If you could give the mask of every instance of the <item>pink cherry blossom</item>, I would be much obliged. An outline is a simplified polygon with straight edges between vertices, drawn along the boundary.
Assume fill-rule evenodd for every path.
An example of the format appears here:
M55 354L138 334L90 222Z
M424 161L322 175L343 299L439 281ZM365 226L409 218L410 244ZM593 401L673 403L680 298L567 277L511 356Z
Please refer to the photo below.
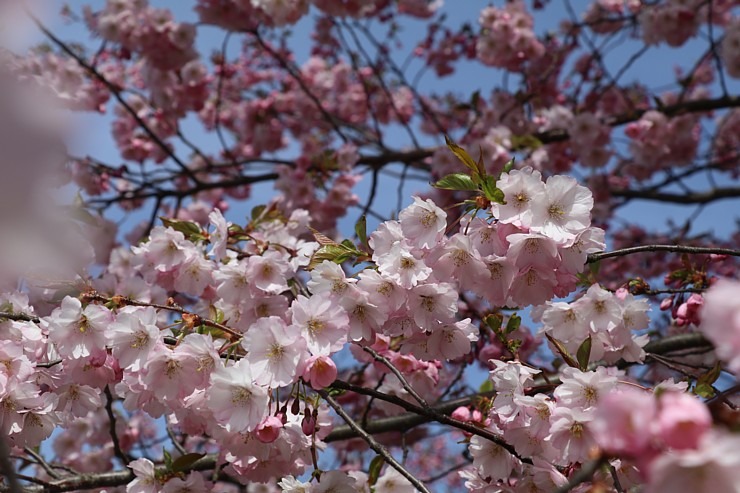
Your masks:
M325 260L311 271L311 280L306 284L313 294L327 293L335 297L339 297L345 293L351 285L357 282L357 279L347 278L341 266L331 261Z
M342 348L347 339L349 318L344 310L339 306L334 305L327 295L316 295L309 298L299 295L292 305L292 321L296 329L302 332L307 344L308 349L315 354L326 354L337 351Z
M297 332L289 331L285 322L278 317L270 316L258 320L250 326L241 344L247 352L246 358L255 376L255 382L261 385L276 387L288 385L297 379L297 370L302 361L306 356L306 342Z
M302 377L315 389L321 389L326 387L333 383L337 376L337 369L335 364L329 357L322 355L312 356L305 362L305 368Z
M683 392L662 392L658 400L660 410L654 423L657 430L656 434L664 444L674 449L697 449L704 434L708 432L712 424L712 418L706 405L695 397Z
M135 479L126 486L127 493L156 493L160 491L161 485L159 479L156 477L154 465L151 461L145 458L140 458L129 463L128 465L132 470L135 475Z
M257 428L255 432L256 437L263 443L273 443L279 437L280 430L283 426L282 422L277 416L268 416Z
M740 295L740 282L729 280L720 280L708 290L704 298L704 305L701 311L702 319L700 329L705 336L713 343L718 357L728 363L729 369L735 373L740 373Z
M594 437L589 428L590 422L594 419L593 410L585 411L576 407L556 406L551 415L550 442L556 455L555 462L560 464L572 462L582 462L586 460L596 444Z
M607 394L615 388L617 384L617 372L600 367L596 371L583 372L575 368L567 367L561 371L561 384L554 393L554 397L557 399L558 403L574 408L588 409L596 405L600 397Z
M590 226L590 212L593 206L593 198L591 193L587 188L579 185L574 178L558 175L548 177L545 187L545 197L535 200L532 205L533 215L530 231L541 233L560 244L572 242L576 235Z
M119 365L132 371L137 371L143 367L148 358L151 351L161 342L159 329L156 325L157 321L157 313L155 309L150 307L136 307L132 306L121 308L116 315L115 320L108 328L113 355L118 359Z
M740 438L733 434L719 430L705 435L701 441L698 448L664 453L650 464L649 479L646 490L651 493L659 493L673 491L709 491L727 493L736 491L740 485L740 456L738 452L740 448Z
M207 404L217 422L228 431L235 433L254 430L262 421L268 409L268 394L265 388L256 384L253 378L250 364L245 360L241 360L230 366L222 366L216 369L211 375L211 385L207 391L208 398Z
M489 440L474 435L470 440L469 450L473 460L473 466L477 468L481 477L490 477L494 479L502 479L508 477L518 462L510 453L499 445Z
M404 288L408 289L414 287L420 282L426 280L432 272L431 268L427 266L419 256L413 253L400 243L396 243L387 254L381 256L377 259L379 272Z
M446 220L447 214L433 203L430 199L423 200L418 197L414 197L414 203L399 213L399 220L404 237L410 240L414 246L422 248L430 248L436 245L443 237L447 224Z
M60 307L54 311L48 320L49 332L49 337L55 344L61 356L77 358L84 357L104 351L108 338L107 333L108 325L114 320L110 310L102 306L91 304L83 309L79 298L65 297Z
M653 439L653 424L658 412L657 401L652 393L625 386L614 390L600 397L595 413L594 419L591 423L590 427L599 446L607 452L637 457L649 452L651 448Z
M531 168L525 168L521 170L514 170L503 174L497 183L498 188L504 192L506 204L492 204L492 213L503 223L512 223L519 227L529 228L532 224L534 219L533 205L537 202L545 199L545 184L542 180L541 173Z

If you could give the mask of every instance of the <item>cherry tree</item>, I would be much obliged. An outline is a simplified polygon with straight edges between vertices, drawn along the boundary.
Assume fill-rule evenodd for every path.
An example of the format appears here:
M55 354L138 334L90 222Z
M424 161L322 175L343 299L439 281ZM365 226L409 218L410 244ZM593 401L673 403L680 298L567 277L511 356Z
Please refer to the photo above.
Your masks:
M437 0L198 0L175 2L110 0L66 5L52 13L66 25L52 27L41 5L14 2L4 18L29 23L43 41L27 50L0 50L0 157L3 236L0 245L0 490L9 492L122 491L131 492L394 492L740 491L739 415L740 313L736 211L740 196L740 22L734 0L503 0L475 6L475 18L455 16L458 2ZM79 114L92 114L111 137L115 160L99 157L100 143L75 136L74 121ZM648 216L669 203L676 206L664 226ZM671 54L675 66L657 63Z

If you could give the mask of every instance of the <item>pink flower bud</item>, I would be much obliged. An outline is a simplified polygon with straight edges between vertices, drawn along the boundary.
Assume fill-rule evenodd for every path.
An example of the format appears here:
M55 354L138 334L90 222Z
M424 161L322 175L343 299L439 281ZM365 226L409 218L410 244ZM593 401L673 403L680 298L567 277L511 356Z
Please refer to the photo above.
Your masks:
M673 297L669 297L664 299L663 299L660 304L660 310L663 311L670 310L672 306L673 302Z
M263 443L273 443L278 437L283 424L280 418L275 416L268 416L258 427L255 434L259 441Z
M311 436L317 430L316 423L316 419L311 415L307 414L301 421L301 426L303 433L307 436Z
M302 377L309 382L312 388L317 389L321 389L330 385L337 378L337 369L333 361L327 356L312 356L307 362Z
M660 410L656 421L657 433L665 444L675 449L696 449L703 435L712 427L712 417L706 405L696 398L686 393L672 392L666 392L660 396Z
M470 418L470 411L467 407L461 406L456 409L452 412L451 417L460 421L468 421Z

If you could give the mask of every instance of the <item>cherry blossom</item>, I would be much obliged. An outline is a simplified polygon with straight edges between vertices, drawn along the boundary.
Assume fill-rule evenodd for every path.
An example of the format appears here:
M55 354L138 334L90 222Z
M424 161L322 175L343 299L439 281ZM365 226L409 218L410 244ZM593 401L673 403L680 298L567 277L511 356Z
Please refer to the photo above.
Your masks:
M740 283L728 280L721 280L710 289L706 294L701 312L702 314L701 330L714 344L718 357L728 362L730 370L736 373L740 372L740 361L737 350L740 339L740 306L737 295Z
M251 365L245 360L241 360L233 365L217 367L211 376L211 385L207 391L208 395L207 405L212 411L218 423L228 431L235 433L254 430L261 422L267 410L268 396L266 388L257 385L253 379Z

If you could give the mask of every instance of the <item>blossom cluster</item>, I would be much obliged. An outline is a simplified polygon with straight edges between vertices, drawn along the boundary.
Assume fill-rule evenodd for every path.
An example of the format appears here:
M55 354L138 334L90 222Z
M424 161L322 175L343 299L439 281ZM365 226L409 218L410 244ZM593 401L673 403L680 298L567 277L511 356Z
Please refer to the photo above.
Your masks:
M625 129L625 133L630 140L630 149L633 155L633 162L629 169L632 175L640 179L648 179L656 172L655 163L661 163L667 166L684 166L690 164L697 151L699 140L699 134L698 117L691 115L686 115L673 119L669 119L663 114L656 111L648 111L637 121L629 124Z
M400 371L417 391L431 400L438 392L440 362L465 357L479 334L471 319L458 316L459 289L480 293L491 306L536 304L572 289L589 253L602 248L603 231L590 226L591 193L571 179L555 176L544 182L538 172L526 169L506 172L497 181L507 202L492 205L485 218L466 220L458 232L448 237L446 213L430 200L415 199L394 221L384 221L368 239L373 265L350 277L337 262L311 260L333 244L300 239L311 217L300 209L284 219L273 205L255 214L247 236L215 210L207 217L208 229L191 222L177 221L154 227L145 241L129 249L118 248L100 257L111 257L105 272L80 289L78 296L65 296L48 315L35 322L29 300L18 294L7 298L8 311L32 317L25 321L5 320L4 360L9 362L1 380L7 414L3 427L15 446L35 446L58 425L66 426L95 415L105 398L119 397L128 411L142 411L152 417L166 416L182 432L195 436L205 433L219 442L230 473L246 480L264 481L276 474L300 474L310 462L310 448L331 430L321 409L278 401L273 391L302 383L318 390L331 384L339 374L332 356L351 342L358 360L372 361L359 347L365 345ZM377 363L375 379L385 374L379 391L410 400L407 383ZM134 467L139 482L151 472L151 464L143 462ZM297 283L306 285L301 291L292 291Z
M625 289L620 289L613 293L593 284L583 296L571 303L556 301L550 301L533 312L533 318L542 324L542 331L561 342L571 354L575 354L580 346L587 338L591 338L590 361L604 360L611 363L621 359L632 362L642 362L645 355L642 348L648 341L648 335L634 335L633 331L646 329L649 323L648 312L650 308L647 300L636 298Z
M291 1L279 0L198 0L196 10L204 23L217 25L230 30L250 30L262 25L277 27L295 24L307 14L310 6L315 6L327 15L331 16L360 18L375 15L387 8L389 3L383 0L295 0ZM427 18L433 15L442 4L442 0L429 1L425 0L400 0L395 3L398 13L420 18Z
M108 0L103 10L94 13L89 7L84 10L89 29L107 41L115 43L132 53L138 53L145 57L147 63L160 70L176 70L198 56L194 48L196 29L194 24L175 22L172 12L166 9L157 9L149 6L147 0Z
M624 469L629 464L636 467L641 480L648 482L646 491L660 492L675 489L734 491L740 483L738 445L738 437L721 428L712 427L712 417L707 406L695 396L685 392L685 384L678 385L666 382L658 385L653 392L623 385L600 399L590 428L597 443L604 451L620 456L620 466Z
M740 282L729 280L720 280L708 290L698 308L701 316L700 331L714 344L718 358L726 362L729 370L736 374L740 374L740 305L738 295L740 291Z
M484 8L481 12L479 22L481 29L477 45L477 56L482 63L515 71L521 68L524 62L540 56L544 53L545 47L534 34L532 17L527 11L523 0L518 0L513 2L509 2L501 9L491 6Z
M605 368L587 372L567 367L560 372L560 383L551 397L544 393L528 393L534 382L533 377L540 372L513 361L506 362L493 360L495 367L489 375L497 392L490 406L488 429L501 436L516 451L517 457L499 444L478 436L471 437L469 447L473 460L472 467L460 473L469 492L483 491L513 475L536 491L549 491L567 484L567 479L556 467L575 462L585 462L596 445L594 436L589 427L595 416L599 399L616 388L621 373Z
M638 21L642 30L642 37L647 45L664 43L672 47L679 47L697 34L701 22L710 22L725 25L731 17L732 2L719 2L711 7L698 0L674 1L658 2L654 5L646 5L639 11Z

